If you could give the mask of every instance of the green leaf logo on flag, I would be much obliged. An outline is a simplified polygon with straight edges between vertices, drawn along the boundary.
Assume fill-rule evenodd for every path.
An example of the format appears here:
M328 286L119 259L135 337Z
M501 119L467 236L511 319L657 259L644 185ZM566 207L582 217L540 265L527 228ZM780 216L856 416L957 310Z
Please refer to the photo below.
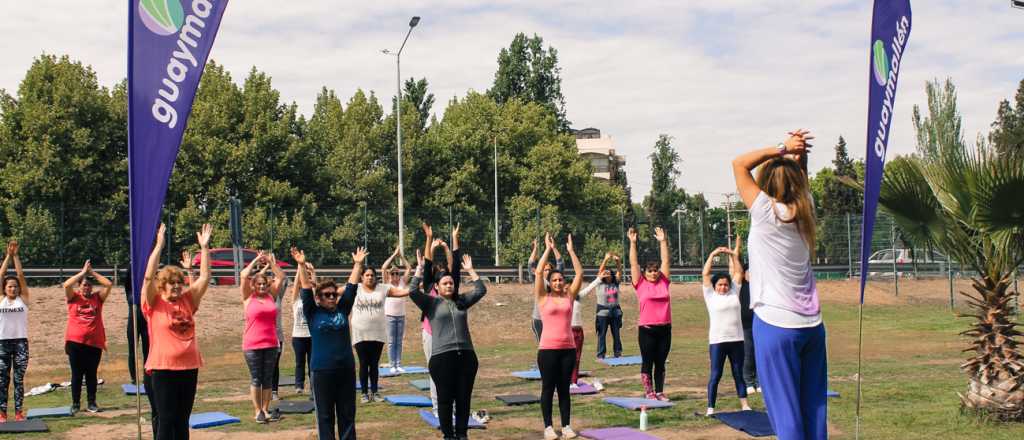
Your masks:
M181 28L184 17L184 12L180 0L139 0L139 14L142 21L147 28L154 33L162 36L166 36L174 34Z
M873 46L873 67L874 77L879 86L885 86L889 75L889 62L884 43L880 40L876 40Z

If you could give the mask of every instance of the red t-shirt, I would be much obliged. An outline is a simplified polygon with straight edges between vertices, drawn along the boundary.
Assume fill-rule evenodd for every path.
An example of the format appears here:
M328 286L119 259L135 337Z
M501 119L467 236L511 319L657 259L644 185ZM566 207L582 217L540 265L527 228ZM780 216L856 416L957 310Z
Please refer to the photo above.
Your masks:
M65 340L103 349L106 348L105 330L102 317L103 304L98 293L94 293L87 297L77 290L72 298L67 300L68 316Z

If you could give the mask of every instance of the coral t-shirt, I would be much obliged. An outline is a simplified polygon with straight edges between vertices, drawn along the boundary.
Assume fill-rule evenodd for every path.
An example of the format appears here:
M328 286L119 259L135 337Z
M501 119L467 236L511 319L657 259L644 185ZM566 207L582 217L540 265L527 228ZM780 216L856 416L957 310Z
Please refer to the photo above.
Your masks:
M68 317L65 337L66 341L79 343L102 349L106 348L105 330L102 317L103 302L99 294L95 293L87 297L77 290L71 299L67 300Z
M539 345L539 349L575 349L575 343L571 329L571 319L573 311L574 300L566 297L547 296L539 306L540 313L543 324Z
M634 285L639 304L639 311L638 326L644 326L671 324L671 305L669 293L669 280L662 274L660 274L658 280L653 283L647 280L646 277L641 276Z
M150 351L145 366L147 372L154 370L190 370L202 367L203 361L199 351L194 316L197 309L191 298L191 293L186 293L174 302L165 301L158 293L152 305L143 300L142 311L147 319L150 335Z

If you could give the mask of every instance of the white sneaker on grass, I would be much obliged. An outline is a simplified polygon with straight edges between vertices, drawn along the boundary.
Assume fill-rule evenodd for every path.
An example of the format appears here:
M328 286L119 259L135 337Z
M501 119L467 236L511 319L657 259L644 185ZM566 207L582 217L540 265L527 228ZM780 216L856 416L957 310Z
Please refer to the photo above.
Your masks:
M547 440L557 440L559 439L559 435L554 431L553 427L549 426L545 428L544 433L544 439Z
M757 390L756 389L755 387L748 386L746 389L747 394L750 395L755 394Z
M564 426L561 431L561 439L573 439L578 437L578 435L574 432L570 426Z

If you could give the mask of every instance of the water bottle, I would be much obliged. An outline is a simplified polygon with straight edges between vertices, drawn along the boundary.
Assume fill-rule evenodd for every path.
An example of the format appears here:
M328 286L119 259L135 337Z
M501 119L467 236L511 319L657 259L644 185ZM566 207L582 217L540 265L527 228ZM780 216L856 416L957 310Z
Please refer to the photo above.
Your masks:
M639 427L640 431L647 431L648 417L646 409L646 406L641 406L640 411L640 422Z

